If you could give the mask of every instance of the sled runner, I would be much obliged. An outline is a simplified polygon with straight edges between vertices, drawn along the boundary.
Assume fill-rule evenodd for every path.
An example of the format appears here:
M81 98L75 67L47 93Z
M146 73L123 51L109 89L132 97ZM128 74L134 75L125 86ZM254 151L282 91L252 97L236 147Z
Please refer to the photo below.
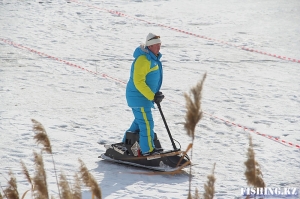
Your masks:
M144 168L159 171L172 171L179 170L186 166L190 164L190 160L188 156L184 152L179 149L177 149L163 114L161 109L160 104L157 104L158 107L173 146L173 150L164 151L161 147L161 145L155 132L154 137L154 143L155 147L162 150L158 153L158 152L144 156L141 154L139 144L139 132L126 132L126 139L125 143L118 143L109 145L105 145L106 151L105 153L100 155L99 158L113 162L125 164Z

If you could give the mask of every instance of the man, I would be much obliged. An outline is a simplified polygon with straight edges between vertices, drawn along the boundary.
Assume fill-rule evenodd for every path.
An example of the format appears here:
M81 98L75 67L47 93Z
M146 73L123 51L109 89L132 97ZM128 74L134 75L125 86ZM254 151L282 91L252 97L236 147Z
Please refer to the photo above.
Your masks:
M160 59L162 55L159 51L160 51L161 43L160 37L150 32L146 38L146 43L136 48L133 54L134 60L131 66L130 78L127 84L126 91L126 96L127 102L129 107L131 107L135 118L130 127L127 131L134 132L139 132L139 143L141 151L144 156L156 153L162 150L161 149L155 148L153 140L154 138L154 130L153 132L154 124L151 108L154 108L154 103L160 103L165 96L159 91L161 87L163 78L163 72L162 65ZM126 132L123 141L124 143Z

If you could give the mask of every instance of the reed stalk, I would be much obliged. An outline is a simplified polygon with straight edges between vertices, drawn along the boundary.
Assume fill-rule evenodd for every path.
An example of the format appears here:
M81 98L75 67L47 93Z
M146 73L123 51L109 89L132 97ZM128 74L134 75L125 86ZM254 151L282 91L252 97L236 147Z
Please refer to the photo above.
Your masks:
M247 180L247 184L251 186L251 185L257 188L258 187L262 188L265 187L265 184L262 178L263 176L262 172L261 172L259 163L255 160L255 153L253 147L252 138L253 137L249 136L249 146L247 154L247 161L245 162L244 163L246 167L245 175Z
M8 182L8 187L3 191L6 198L9 199L19 199L19 192L18 194L16 179L13 173L11 172L13 171L9 171L10 180ZM2 198L2 195L1 196Z
M195 133L195 129L198 122L202 119L203 113L201 107L201 102L203 85L204 81L206 78L206 74L205 72L201 81L199 81L195 87L191 88L189 94L185 93L184 95L186 102L186 110L187 108L185 119L184 127L187 133L192 139L192 146L195 146L194 145ZM189 178L189 193L188 198L191 198L191 182L192 178L191 169L191 165L190 163ZM193 147L191 149L191 158L192 160L193 151Z
M90 173L84 163L80 158L79 160L80 166L80 170L81 178L85 185L90 188L93 195L94 196L98 199L102 199L102 195L100 187L99 187L97 182L94 177Z
M37 144L42 144L43 146L42 151L44 151L50 154L51 154L52 160L53 165L56 179L56 182L60 198L62 198L61 196L61 192L59 186L58 178L56 170L56 167L54 159L51 145L50 140L45 129L41 123L34 119L30 120L33 122L33 130L36 134L34 137L35 141L36 139Z

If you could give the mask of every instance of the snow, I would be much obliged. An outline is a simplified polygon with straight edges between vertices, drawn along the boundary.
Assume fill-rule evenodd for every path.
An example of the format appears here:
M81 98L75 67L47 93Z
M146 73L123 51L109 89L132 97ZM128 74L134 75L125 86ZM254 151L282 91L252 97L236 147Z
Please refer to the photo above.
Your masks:
M162 90L166 97L162 104L162 108L174 138L180 142L182 149L186 148L191 141L184 130L185 102L183 95L202 78L203 74L208 72L204 85L202 105L204 116L197 127L193 152L192 189L203 193L203 187L215 162L216 191L215 198L230 198L241 197L240 189L247 186L244 174L249 133L253 138L256 160L260 163L264 181L268 187L296 187L300 190L300 150L294 146L300 144L300 77L300 66L298 62L240 49L242 47L299 60L300 50L300 0L266 0L225 1L209 0L198 1L160 0L62 1L47 1L1 0L0 5L0 132L0 182L2 187L7 186L8 171L12 170L17 177L19 191L22 195L30 187L21 171L20 161L23 160L32 174L33 170L33 150L40 151L33 138L31 118L35 119L44 125L50 139L58 172L63 171L71 182L79 167L78 158L82 159L101 187L103 198L187 198L188 188L188 175L184 173L172 176L160 175L153 176L132 174L137 171L144 172L146 170L109 163L97 158L106 150L97 141L108 144L121 141L124 132L132 122L133 116L125 101L125 83L128 79L133 50L145 40L147 33L152 32L161 35L164 72L164 80ZM158 109L154 109L155 129L164 148L173 149L159 114ZM45 153L44 157L50 193L57 197L56 181L51 157ZM294 145L281 144L256 133L256 131L291 143ZM83 188L83 199L92 198L88 188ZM196 35L192 35L171 29L176 28ZM8 41L15 42L12 46ZM25 198L31 198L29 193Z

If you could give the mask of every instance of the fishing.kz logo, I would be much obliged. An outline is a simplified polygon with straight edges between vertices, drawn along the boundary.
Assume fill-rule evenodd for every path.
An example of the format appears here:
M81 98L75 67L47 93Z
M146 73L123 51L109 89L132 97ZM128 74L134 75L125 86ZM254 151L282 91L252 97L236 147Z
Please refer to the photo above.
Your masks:
M279 188L266 187L262 188L241 188L241 194L244 196L255 196L272 197L292 197L299 196L299 189L295 188L287 187Z

